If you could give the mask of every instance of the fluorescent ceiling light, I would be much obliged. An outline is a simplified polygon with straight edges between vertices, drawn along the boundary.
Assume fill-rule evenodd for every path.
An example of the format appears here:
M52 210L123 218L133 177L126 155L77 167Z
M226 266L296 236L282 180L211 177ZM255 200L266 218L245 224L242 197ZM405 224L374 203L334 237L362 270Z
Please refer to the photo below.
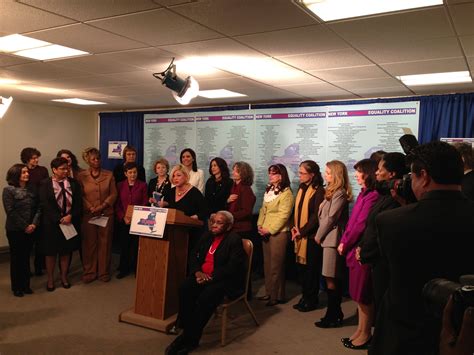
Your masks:
M397 79L401 80L405 85L410 86L436 85L445 84L473 82L470 75L469 71L459 71L457 72L451 72L437 73L425 74L413 75L397 76Z
M40 47L46 46L51 44L51 43L24 36L18 34L8 35L9 36L0 37L0 51L9 53L16 52L22 50Z
M4 78L0 78L0 85L14 85L19 83L19 81L17 80Z
M299 3L306 7L317 16L324 21L330 21L357 17L398 11L419 8L443 4L443 0L356 0L299 0Z
M51 101L59 102L63 102L81 105L102 105L107 103L102 102L87 100L76 98L69 98L67 99L55 99Z
M231 91L224 89L218 89L214 90L205 90L199 91L199 96L207 98L222 98L237 97L241 97L248 96L243 94Z
M20 56L38 60L47 60L63 58L90 54L90 53L67 47L58 45L51 45L42 47L24 50L22 51L16 52L13 54Z
M9 108L13 100L13 97L5 98L0 96L0 120L4 116L6 112Z

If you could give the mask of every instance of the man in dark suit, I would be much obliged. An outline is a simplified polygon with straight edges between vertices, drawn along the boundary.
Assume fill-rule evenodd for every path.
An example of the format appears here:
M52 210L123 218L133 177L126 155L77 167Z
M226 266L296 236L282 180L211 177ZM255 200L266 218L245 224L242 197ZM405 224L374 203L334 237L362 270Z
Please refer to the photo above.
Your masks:
M226 296L232 299L241 295L245 291L246 256L242 243L241 236L231 231L233 223L233 215L227 211L220 211L210 217L210 231L203 235L190 258L190 269L189 276L180 287L179 294L179 308L177 324L179 328L183 328L183 332L166 349L165 354L186 354L198 346L204 328L217 307Z
M455 146L461 155L464 165L464 175L461 184L461 189L465 196L474 201L474 155L472 145L468 143L458 143L460 144L455 144Z
M432 142L415 148L410 156L412 176L412 189L419 202L381 213L376 219L381 256L387 263L390 275L389 286L384 296L376 322L375 331L369 354L389 355L394 354L436 354L439 336L440 324L424 311L422 290L425 283L434 278L446 278L457 282L461 275L474 273L474 264L471 259L474 248L474 203L462 195L460 186L463 175L463 163L461 157L454 147L442 142Z

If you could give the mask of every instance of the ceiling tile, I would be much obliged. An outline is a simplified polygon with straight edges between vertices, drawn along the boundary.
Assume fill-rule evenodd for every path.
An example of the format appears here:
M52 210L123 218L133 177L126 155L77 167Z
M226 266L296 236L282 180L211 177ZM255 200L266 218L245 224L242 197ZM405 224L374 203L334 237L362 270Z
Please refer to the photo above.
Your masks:
M63 68L70 69L75 69L83 71L92 74L107 74L127 72L137 71L139 68L128 64L120 63L114 61L109 58L105 58L100 55L89 55L91 56L86 56L55 61L51 63L56 66Z
M448 7L450 12L455 26L456 32L460 35L474 35L474 27L473 23L474 15L474 3L466 3Z
M341 81L336 84L342 88L350 91L362 89L374 89L385 88L390 87L390 88L394 87L405 88L399 81L395 79L388 78L386 79L369 79L363 80L345 81Z
M359 98L358 96L353 94L349 93L346 91L340 90L342 91L335 92L321 93L308 97L311 99L315 101L324 101L343 100L355 99Z
M464 52L466 55L467 56L474 56L474 35L472 36L461 36L460 39Z
M160 83L160 81L153 76L153 71L142 70L140 71L127 72L116 74L105 74L102 76L107 77L118 78L124 81L129 85L152 85L156 84L156 82Z
M256 34L236 37L234 38L248 45L255 49L272 56L284 56L300 54L304 54L349 48L348 45L336 35L321 25L304 27Z
M463 56L456 37L440 38L415 41L397 42L391 42L389 46L383 38L374 38L372 43L358 46L359 50L376 63L388 63L427 60L439 59Z
M408 89L404 87L383 87L379 88L375 91L372 89L357 89L355 88L350 91L362 97L366 98L396 96L402 96L413 95L413 93Z
M350 20L327 25L344 38L357 46L361 45L367 41L371 41L374 37L378 38L383 42L385 46L393 42L410 41L408 42L434 38L453 36L454 34L443 7L432 8L393 14L372 17L368 18Z
M69 69L58 67L50 63L38 62L37 61L32 63L17 65L9 67L8 68L19 80L27 82L33 82L45 80L55 80L59 79L83 76L88 74L76 68L69 68Z
M456 58L448 58L436 60L415 61L409 62L390 63L380 65L388 72L394 76L406 75L421 74L444 72L457 71L462 71L467 70L465 59L462 57L458 57Z
M279 87L291 92L304 96L309 97L316 95L328 93L341 94L347 93L347 91L339 89L335 86L328 83L324 83L307 84L287 85L283 85Z
M134 66L143 69L155 71L162 71L166 69L171 60L174 55L173 54L163 50L155 48L146 48L144 49L131 50L99 55L98 57L104 60L111 60L116 62Z
M252 80L238 76L234 76L229 78L224 78L204 80L199 80L200 90L206 90L225 89L233 91L254 86L260 84Z
M35 61L22 57L11 55L0 53L0 67L4 67L21 64L30 63Z
M228 0L224 1L220 0L201 0L186 5L174 7L173 10L206 26L220 32L230 36L255 33L303 26L318 23L289 0Z
M54 13L77 20L82 21L120 15L158 8L161 6L149 0L99 0L76 0L72 1L56 0L19 0L19 2L26 4Z
M54 27L74 23L75 21L44 11L40 10L12 1L0 1L0 33L9 34L21 33Z
M331 82L335 82L343 80L355 80L375 78L387 78L390 76L374 64L367 66L363 66L340 69L332 69L320 71L309 71L310 73L323 80Z
M165 9L159 9L153 11L101 20L88 22L90 25L107 30L150 45L157 46L179 43L183 43L222 37L221 35L207 28Z
M27 34L30 37L73 48L89 52L94 54L115 51L147 47L148 45L135 41L83 24L75 24L53 29L39 31Z
M71 78L68 78L60 80L43 81L42 84L51 87L63 89L80 89L97 88L101 88L119 86L130 86L129 82L121 79L119 75L116 76L95 75L91 76L87 76Z
M147 85L118 86L105 87L101 87L100 90L95 91L94 88L87 90L91 93L95 93L94 92L98 95L115 96L126 96L149 95L157 95L158 97L158 92L161 86L161 83L157 81L155 84Z
M373 63L353 49L342 50L313 53L310 54L278 57L278 59L291 65L307 71L316 70L353 67L354 66L369 65Z

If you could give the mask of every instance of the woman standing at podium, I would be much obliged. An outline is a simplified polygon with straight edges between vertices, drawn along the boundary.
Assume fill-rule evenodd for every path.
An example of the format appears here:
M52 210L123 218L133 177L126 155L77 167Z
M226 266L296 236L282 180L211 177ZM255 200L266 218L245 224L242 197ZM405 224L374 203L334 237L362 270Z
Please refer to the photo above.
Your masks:
M195 187L189 183L189 178L190 178L188 170L184 165L178 164L171 170L171 181L174 186L164 198L164 201L160 202L160 207L164 207L176 209L182 211L186 216L203 221L206 221L208 213L205 199L201 192ZM192 249L200 236L201 228L191 228L189 231L190 240L189 241L189 250L193 250Z

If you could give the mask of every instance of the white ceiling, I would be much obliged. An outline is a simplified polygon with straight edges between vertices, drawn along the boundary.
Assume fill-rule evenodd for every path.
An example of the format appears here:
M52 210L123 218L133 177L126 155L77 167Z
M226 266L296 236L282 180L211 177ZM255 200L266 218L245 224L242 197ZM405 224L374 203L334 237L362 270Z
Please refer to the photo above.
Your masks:
M176 67L179 76L191 74L197 78L202 90L223 88L243 93L249 97L218 99L196 98L191 105L207 106L234 103L284 102L366 98L461 92L474 92L474 83L407 88L394 76L447 71L474 71L474 0L446 0L444 5L413 11L341 21L325 24L308 15L290 0L8 0L0 0L0 36L17 33L54 43L90 52L90 56L42 62L0 53L0 78L17 79L21 85L0 85L0 95L14 97L21 100L59 105L68 105L49 101L56 98L77 97L106 102L106 106L92 107L101 111L180 107L152 73L164 71L174 56L178 60L194 56L204 58L214 65L213 71L196 73L197 65L190 68ZM279 69L273 76L262 75L250 64L241 66L251 59ZM222 66L211 59L217 56L240 57L235 65Z

